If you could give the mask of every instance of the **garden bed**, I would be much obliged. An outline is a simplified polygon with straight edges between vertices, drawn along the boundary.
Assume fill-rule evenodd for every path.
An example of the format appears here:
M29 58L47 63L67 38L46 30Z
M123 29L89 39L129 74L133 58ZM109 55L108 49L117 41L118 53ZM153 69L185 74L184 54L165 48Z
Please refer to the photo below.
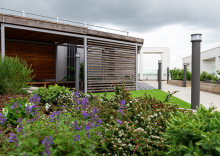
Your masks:
M220 96L220 84L206 83L202 81L200 81L200 91L208 92L210 93L219 94ZM184 81L182 80L168 80L168 84L174 85L177 86L183 87ZM191 81L187 81L186 86L187 87L191 87Z

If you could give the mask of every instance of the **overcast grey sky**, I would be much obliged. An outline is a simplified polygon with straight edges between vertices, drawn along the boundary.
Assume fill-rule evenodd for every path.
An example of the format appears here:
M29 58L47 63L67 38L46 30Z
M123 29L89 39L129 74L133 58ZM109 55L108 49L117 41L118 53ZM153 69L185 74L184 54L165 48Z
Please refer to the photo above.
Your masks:
M144 39L144 47L170 47L170 68L182 68L182 58L191 55L191 48L190 35L194 33L201 33L203 36L203 40L201 44L201 50L203 51L220 46L220 16L219 18L220 10L220 0L185 0L181 1L177 0L34 0L36 1L28 0L0 0L0 6L13 9L50 16L86 23L128 31L130 36L142 38ZM150 55L149 57L144 56L144 69L157 68L157 63L160 56L156 55L154 56Z

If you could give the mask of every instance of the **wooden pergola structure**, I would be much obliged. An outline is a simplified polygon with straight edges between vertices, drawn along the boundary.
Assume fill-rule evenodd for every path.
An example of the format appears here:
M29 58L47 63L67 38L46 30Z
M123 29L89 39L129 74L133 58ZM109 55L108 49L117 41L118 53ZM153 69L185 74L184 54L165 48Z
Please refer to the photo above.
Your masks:
M6 14L0 14L1 32L1 55L15 57L16 55L24 60L29 64L32 64L34 79L54 79L55 84L57 80L56 76L57 72L57 62L59 58L57 58L57 46L68 46L64 43L73 44L84 49L85 60L84 63L84 92L87 93L88 91L95 92L113 91L113 84L125 81L125 88L129 90L137 90L138 58L138 54L143 44L144 40L139 38L132 37L94 30L83 27L48 21Z

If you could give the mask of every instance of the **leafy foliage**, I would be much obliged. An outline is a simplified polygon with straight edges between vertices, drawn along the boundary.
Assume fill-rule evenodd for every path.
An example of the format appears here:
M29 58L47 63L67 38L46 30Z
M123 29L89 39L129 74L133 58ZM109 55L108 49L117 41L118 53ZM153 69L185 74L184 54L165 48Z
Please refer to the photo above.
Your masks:
M101 98L91 93L88 95L74 91L73 100L68 103L70 105L63 106L63 111L56 111L49 115L49 119L44 115L30 119L24 118L18 123L19 125L16 131L12 133L10 138L2 139L2 146L0 145L1 151L8 155L18 153L30 155L36 154L49 153L52 155L113 155L164 155L168 152L168 148L165 143L165 139L159 135L166 131L166 121L171 117L171 113L175 116L178 112L188 111L185 109L179 109L178 105L169 103L165 105L163 101L157 99L146 93L144 97L131 98L131 92L126 90L123 82L120 88L117 84L114 88L115 95L108 99L105 94ZM50 96L48 91L50 88L45 90L40 88L32 98L35 99L38 92L42 96L40 100ZM61 92L56 90L66 90L52 86L55 91L51 93L57 94L57 103L64 104L64 100L60 101L59 100ZM165 100L167 103L174 93L169 92ZM5 132L0 135L1 138ZM0 124L1 122L1 115L0 117Z
M179 155L196 155L201 156L208 155L212 156L213 155L220 155L220 119L219 121L220 116L220 112L216 111L214 112L212 111L216 108L212 107L210 107L208 111L205 107L201 106L201 110L197 108L197 113L194 113L193 116L187 113L183 114L184 113L177 112L176 116L171 115L171 117L167 122L167 127L165 135L163 135L166 139L167 146L169 150L170 151L166 154ZM171 146L168 145L171 144Z
M184 80L184 69L182 69L174 68L173 70L169 70L170 75L171 79L176 80ZM191 80L191 73L188 68L186 72L187 76L186 74L186 80Z
M207 71L203 71L200 75L200 81L211 80L215 79L215 77L210 73L205 72Z
M82 63L80 63L80 74L79 72L80 76L80 80L83 81L84 81L84 62Z
M38 96L40 96L41 97L40 102L44 104L49 103L56 105L60 103L64 104L71 103L72 103L73 97L72 92L67 88L63 86L62 87L57 85L54 86L50 85L49 85L48 89L43 87L40 88L36 90L34 90L30 96L33 97L35 92Z
M27 62L21 59L16 56L16 58L5 56L2 61L2 57L0 55L0 93L3 94L16 94L26 92L28 92L23 90L27 90L29 87L27 84L27 82L31 81L34 76L31 76L31 72L32 74L33 70L31 70L31 65L29 66L28 67Z

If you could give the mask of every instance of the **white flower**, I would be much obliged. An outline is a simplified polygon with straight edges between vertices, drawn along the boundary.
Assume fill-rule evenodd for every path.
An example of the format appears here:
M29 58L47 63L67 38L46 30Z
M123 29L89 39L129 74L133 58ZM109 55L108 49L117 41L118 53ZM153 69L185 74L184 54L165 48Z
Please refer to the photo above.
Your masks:
M8 113L8 109L6 108L2 108L3 115L6 117Z
M46 111L48 111L48 110L51 105L50 106L47 102L45 107Z
M122 141L120 140L118 140L118 143L122 143Z
M30 103L26 103L25 105L26 107L30 106L31 107L35 105L36 104Z
M131 145L130 142L128 146L132 146L132 143Z

